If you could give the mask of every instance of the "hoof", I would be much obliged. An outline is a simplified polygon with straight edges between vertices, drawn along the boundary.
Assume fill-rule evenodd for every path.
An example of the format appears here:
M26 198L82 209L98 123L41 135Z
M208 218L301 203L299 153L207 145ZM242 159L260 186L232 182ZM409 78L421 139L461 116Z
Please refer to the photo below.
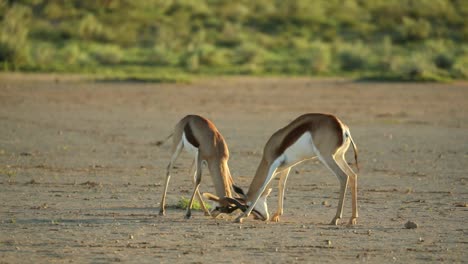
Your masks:
M186 214L184 218L187 219L191 219L191 214Z
M242 215L238 217L233 221L236 223L243 223L244 216Z
M159 216L165 216L166 215L165 211L159 211Z
M271 220L273 222L279 222L280 218L280 215L275 213L272 217Z
M210 212L205 212L204 215L207 216L212 216Z
M330 225L334 225L334 226L338 225L340 218L335 217L335 219L334 217L330 223Z
M357 224L357 218L353 217L349 220L348 226L353 226Z

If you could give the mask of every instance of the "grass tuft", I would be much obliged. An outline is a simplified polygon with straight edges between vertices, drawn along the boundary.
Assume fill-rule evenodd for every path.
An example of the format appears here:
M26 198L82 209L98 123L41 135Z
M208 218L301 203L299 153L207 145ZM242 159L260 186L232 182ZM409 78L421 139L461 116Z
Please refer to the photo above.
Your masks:
M190 201L191 200L187 198L182 196L178 202L176 206L176 208L181 209L187 209ZM202 209L201 205L197 199L194 199L194 201L192 207L193 210L202 210ZM204 203L206 208L209 209L211 209L211 205L207 203Z

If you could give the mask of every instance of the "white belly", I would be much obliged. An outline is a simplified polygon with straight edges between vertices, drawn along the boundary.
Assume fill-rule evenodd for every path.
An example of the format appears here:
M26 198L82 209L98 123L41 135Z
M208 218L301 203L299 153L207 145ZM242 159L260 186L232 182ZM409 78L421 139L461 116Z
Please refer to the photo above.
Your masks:
M308 132L306 132L294 143L285 150L283 154L284 161L283 166L288 166L286 167L292 166L304 160L313 158L317 156L316 148L313 142L311 134Z
M198 148L192 145L187 139L185 135L185 133L183 133L182 138L183 144L183 148L189 153L195 157L196 157L198 152Z

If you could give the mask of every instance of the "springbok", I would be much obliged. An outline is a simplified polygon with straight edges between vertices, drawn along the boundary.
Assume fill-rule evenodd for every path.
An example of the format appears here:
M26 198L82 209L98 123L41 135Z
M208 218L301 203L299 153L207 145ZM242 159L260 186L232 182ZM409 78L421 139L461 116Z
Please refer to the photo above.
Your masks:
M352 200L352 216L349 222L350 226L356 224L358 215L357 208L357 176L348 165L345 159L345 154L351 142L353 147L356 166L359 170L357 159L357 148L352 138L348 127L344 124L335 115L316 113L302 115L283 128L274 133L265 145L262 159L258 167L255 175L246 194L239 188L233 189L244 197L240 199L226 198L227 202L236 205L231 210L238 208L244 212L235 220L240 223L253 211L255 216L265 221L269 219L267 203L267 197L272 190L267 188L275 175L280 175L279 185L278 208L271 220L277 223L283 213L283 201L286 181L292 167L306 160L318 157L321 162L337 176L340 182L340 192L337 212L330 224L337 225L342 216L343 206L346 191L349 179L351 184Z
M222 212L226 212L229 205L223 204L224 198L220 201L219 197L232 197L232 189L233 182L228 165L229 153L228 147L223 137L211 121L200 116L194 115L188 115L179 121L175 127L174 131L166 140L173 136L173 142L171 159L167 167L164 191L160 205L159 215L165 215L165 211L166 195L173 165L183 149L195 156L192 165L192 173L194 167L193 181L195 185L185 216L187 219L191 217L191 209L194 197L196 194L206 215L211 215L216 216ZM206 207L200 194L199 189L202 173L202 165L205 164L210 172L215 188L217 196L209 195L210 200L214 200L219 202L222 207L217 207L210 213ZM157 145L161 145L164 142L158 142Z

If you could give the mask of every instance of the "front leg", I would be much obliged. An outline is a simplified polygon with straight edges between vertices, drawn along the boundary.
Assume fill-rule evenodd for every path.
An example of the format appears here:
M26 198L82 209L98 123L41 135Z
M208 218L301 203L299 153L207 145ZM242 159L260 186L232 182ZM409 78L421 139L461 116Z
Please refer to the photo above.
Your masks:
M202 173L202 169L200 157L198 157L196 161L197 161L196 173L195 180L195 186L188 206L187 209L185 217L186 219L190 219L191 217L191 209L193 205L194 198L197 193L199 193L199 188L201 181Z
M197 197L199 201L200 205L202 208L204 212L204 215L207 216L211 216L211 214L209 210L207 208L204 202L204 200L203 200L199 190L197 190Z
M236 218L235 222L238 223L242 223L243 219L249 216L257 203L260 197L265 191L266 188L271 181L275 175L278 168L284 160L281 158L277 158L269 167L268 173L266 178L264 182L257 192L251 204L243 214Z
M290 170L290 168L288 168L281 172L280 173L279 188L278 205L277 212L272 216L271 221L275 222L279 222L280 216L283 215L283 207L285 188L286 183Z

